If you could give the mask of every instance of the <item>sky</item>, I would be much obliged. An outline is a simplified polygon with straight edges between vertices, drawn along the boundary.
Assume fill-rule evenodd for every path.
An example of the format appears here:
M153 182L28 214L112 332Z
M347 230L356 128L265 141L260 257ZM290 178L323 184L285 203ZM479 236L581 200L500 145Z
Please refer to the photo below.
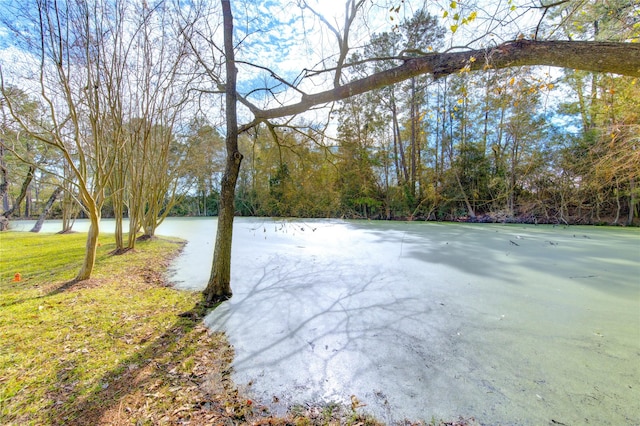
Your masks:
M276 106L280 103L291 103L300 99L300 92L293 90L284 90L284 85L276 86L276 81L266 69L270 70L307 93L315 93L332 87L333 73L325 73L315 78L300 78L305 70L329 68L335 66L338 50L337 38L328 24L340 33L344 30L345 10L345 0L232 0L235 30L234 38L238 46L236 59L258 65L262 68L239 64L238 87L243 95L259 87L271 87L276 96L265 96L265 91L254 92L250 101L263 108ZM349 36L350 54L364 47L372 34L393 31L396 26L426 5L431 14L439 18L442 26L447 30L445 48L462 48L472 41L474 47L498 44L507 39L513 39L521 29L526 32L536 22L537 14L530 11L519 17L514 24L498 24L494 17L503 15L515 20L531 0L457 0L364 0L364 4L353 23ZM13 77L12 70L16 64L31 62L15 44L4 25L0 21L0 65L5 76ZM214 23L210 26L219 32L213 38L221 44L219 1L211 0ZM0 0L0 15L6 14L6 5L15 4L16 0ZM477 34L490 34L480 40L474 39ZM182 2L183 7L190 8L193 2ZM312 10L321 15L322 19L315 15Z

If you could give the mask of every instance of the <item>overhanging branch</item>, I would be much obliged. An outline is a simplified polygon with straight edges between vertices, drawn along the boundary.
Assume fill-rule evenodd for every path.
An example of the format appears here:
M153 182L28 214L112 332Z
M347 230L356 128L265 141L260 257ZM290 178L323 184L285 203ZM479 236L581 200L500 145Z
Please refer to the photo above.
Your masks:
M419 75L431 74L436 78L444 76L463 70L469 71L538 65L577 69L596 72L607 72L630 76L640 77L640 43L549 41L548 41L519 40L505 43L490 49L448 53L435 53L411 59L399 66L329 90L315 94L303 96L299 103L266 110L253 110L256 120L266 120L299 114L315 106L340 100L406 80Z

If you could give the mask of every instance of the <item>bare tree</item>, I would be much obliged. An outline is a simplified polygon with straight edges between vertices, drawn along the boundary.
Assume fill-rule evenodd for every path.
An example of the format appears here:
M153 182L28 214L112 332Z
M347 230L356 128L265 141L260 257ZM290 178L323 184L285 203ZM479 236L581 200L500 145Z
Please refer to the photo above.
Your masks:
M169 211L184 180L178 179L182 162L186 157L187 148L175 137L174 127L182 120L181 114L190 95L187 85L196 73L184 68L185 40L172 32L171 14L167 3L126 2L119 0L102 0L95 2L72 1L62 4L48 0L39 0L31 7L26 0L23 8L10 10L16 15L27 14L24 18L38 23L36 30L26 30L5 20L4 24L14 32L23 50L39 60L38 98L43 105L45 121L20 113L15 102L8 105L25 133L61 152L65 165L55 169L65 185L63 206L72 206L75 197L90 220L85 263L77 278L81 280L90 276L94 258L102 207L107 197L111 197L116 218L116 250L125 250L123 219L126 208L131 219L127 247L133 248L140 228L150 237ZM65 224L72 224L73 209L65 208ZM27 15L36 9L39 13L34 16Z
M39 113L38 106L25 92L15 87L9 87L0 99L0 106L2 117L0 124L0 196L3 201L4 212L0 216L0 230L8 229L9 220L12 215L19 214L21 204L25 200L25 218L29 212L30 199L29 192L38 165L37 144L30 136L21 133L18 124L11 118L8 102L13 102L14 107L23 116L37 117ZM20 187L20 191L10 207L8 200L10 181L20 174L25 166L24 178ZM12 154L11 158L15 161L8 162L5 155ZM13 163L13 168L8 163ZM24 167L17 167L19 165Z
M109 39L109 12L98 3L70 2L62 4L46 0L36 0L35 4L23 4L21 10L25 12L38 11L35 16L22 16L35 23L35 29L26 32L5 22L13 31L16 38L28 53L39 60L40 68L35 82L39 87L39 96L45 121L20 114L11 97L7 97L7 105L12 115L26 134L38 141L57 150L62 156L70 174L67 181L77 188L79 201L91 224L87 236L85 258L75 280L84 280L91 276L95 260L102 206L105 200L105 192L111 169L109 158L114 146L105 142L110 126L106 118L106 110L101 92L104 88L102 78L103 51L99 47ZM7 88L2 74L2 92L7 96Z
M174 130L180 122L190 96L188 88L189 82L196 74L191 70L185 68L185 40L172 32L174 28L165 2L151 6L143 2L128 4L128 32L123 32L123 42L114 56L119 58L118 75L122 86L113 91L117 99L114 117L119 117L121 125L119 135L123 145L114 158L116 168L112 177L112 194L117 221L121 223L125 205L129 216L129 233L126 249L134 248L138 232L142 229L146 237L153 236L156 229L166 216L177 199L177 194L185 182L179 178L188 147L179 141Z
M226 137L225 144L227 153L224 172L221 183L220 205L217 232L214 253L215 258L209 281L204 293L206 303L211 304L231 296L230 278L231 262L231 246L235 208L235 188L243 156L238 149L238 124L237 113L236 70L233 37L233 18L231 9L230 0L222 0L224 36L224 50L226 61L226 83L225 87L226 121Z

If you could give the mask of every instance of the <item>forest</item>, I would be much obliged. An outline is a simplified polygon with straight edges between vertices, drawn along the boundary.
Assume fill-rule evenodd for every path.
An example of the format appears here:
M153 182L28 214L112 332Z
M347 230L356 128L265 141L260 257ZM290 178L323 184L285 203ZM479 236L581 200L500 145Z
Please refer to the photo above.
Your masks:
M637 79L572 72L553 77L536 68L519 68L478 75L460 74L434 81L430 77L420 78L341 102L332 114L338 135L333 139L320 134L311 126L305 129L285 126L270 130L279 134L273 139L266 128L258 128L240 139L241 151L245 157L238 184L235 208L240 215L422 220L519 221L530 223L632 224L637 216L639 191L636 185L639 169L638 143L640 99ZM197 190L176 206L177 214L216 214L217 187L216 171L222 171L214 150L208 163L212 167L205 177L193 176ZM222 147L222 139L206 127L196 132L200 138L209 137Z
M467 65L448 75L423 74L329 104L324 116L260 122L240 133L238 143L243 160L235 192L236 216L327 217L379 219L633 225L638 223L640 163L640 92L638 77L540 66L521 66L472 72L471 67L487 58L469 57ZM141 4L143 20L125 23L107 17L124 17L128 9L123 3L106 1L82 6L65 18L47 1L46 16L20 12L21 19L70 25L75 44L54 31L43 31L41 88L11 78L18 75L3 57L2 77L0 167L3 218L62 218L64 229L70 228L75 217L115 217L120 225L118 246L132 248L139 231L151 236L165 216L209 216L218 214L225 153L224 116L202 106L202 96L212 90L201 85L207 74L219 91L223 84L202 68L202 57L192 37L171 38L181 22L182 35L192 29L170 8L147 9ZM335 77L347 82L394 67L412 57L443 50L450 41L448 36L476 20L477 9L453 2L444 8L443 18L454 12L452 24L424 9L402 9L391 7L386 31L373 32L360 49L342 49L338 62L351 64ZM537 36L543 22L568 39L637 43L640 32L638 5L620 0L609 2L561 2L558 7L548 8L535 29ZM2 24L16 36L15 46L38 54L32 38L20 25L6 21ZM80 44L102 30L119 36ZM103 17L91 22L81 20L91 7ZM43 65L57 56L68 62L57 69ZM124 241L121 221L130 218L129 241ZM247 84L237 89L246 97L259 90ZM86 74L85 80L71 78L79 69ZM351 2L354 14L362 2ZM56 77L57 85L45 82Z

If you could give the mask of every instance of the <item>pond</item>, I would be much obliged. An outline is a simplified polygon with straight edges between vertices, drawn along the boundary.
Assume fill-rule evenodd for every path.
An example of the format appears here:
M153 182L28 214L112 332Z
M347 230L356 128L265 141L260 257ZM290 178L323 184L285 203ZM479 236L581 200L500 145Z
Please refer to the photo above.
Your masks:
M409 419L475 417L479 422L493 424L640 424L640 230L602 227L345 221L333 220L281 220L237 218L235 227L232 267L233 296L204 320L211 329L225 331L236 352L233 379L255 399L279 411L291 404L341 402L350 404L352 394L360 400L361 408L388 423ZM171 279L181 288L203 289L209 275L216 219L170 219L161 226L158 233L189 239L183 255L175 261ZM109 233L107 220L102 228Z

